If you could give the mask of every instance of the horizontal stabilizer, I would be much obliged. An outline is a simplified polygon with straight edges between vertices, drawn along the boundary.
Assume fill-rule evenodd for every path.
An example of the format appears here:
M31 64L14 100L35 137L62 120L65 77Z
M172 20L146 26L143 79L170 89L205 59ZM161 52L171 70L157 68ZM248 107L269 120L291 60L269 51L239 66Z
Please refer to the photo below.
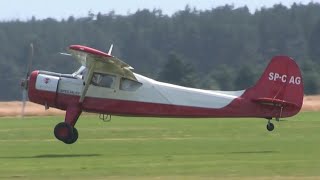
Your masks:
M295 103L286 101L284 100L272 98L259 98L255 99L252 99L252 101L257 103L260 104L273 106L280 107L289 107L287 106L295 107L299 108L299 105Z

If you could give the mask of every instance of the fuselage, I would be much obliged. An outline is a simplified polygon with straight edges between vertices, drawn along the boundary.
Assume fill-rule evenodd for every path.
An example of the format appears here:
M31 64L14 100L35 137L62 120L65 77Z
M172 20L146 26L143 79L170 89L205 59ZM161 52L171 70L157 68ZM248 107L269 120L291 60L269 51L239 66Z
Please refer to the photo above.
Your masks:
M129 116L144 116L167 117L277 117L279 110L271 111L275 107L266 108L258 105L245 96L245 90L235 91L216 91L206 90L184 87L157 81L135 73L136 81L128 80L118 75L109 74L113 81L111 84L105 80L101 79L106 76L99 73L96 74L100 77L100 82L105 81L105 84L109 83L107 86L91 82L84 100L81 105L83 111L105 114L111 114ZM80 95L84 85L83 77L69 74L67 75L43 71L33 71L30 77L29 84L29 97L30 101L47 106L65 110L71 105L79 103ZM289 115L284 112L283 116Z

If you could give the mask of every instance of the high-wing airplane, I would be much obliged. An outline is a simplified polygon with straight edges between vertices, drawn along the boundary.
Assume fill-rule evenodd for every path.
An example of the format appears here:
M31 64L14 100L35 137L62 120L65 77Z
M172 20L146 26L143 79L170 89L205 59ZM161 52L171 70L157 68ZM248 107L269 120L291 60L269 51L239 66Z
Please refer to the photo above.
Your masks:
M72 74L63 74L52 72L35 70L31 73L28 71L26 79L21 83L26 95L27 92L30 101L43 105L47 108L52 107L66 111L65 120L54 127L54 134L57 139L67 144L71 144L77 141L78 137L78 132L75 126L79 117L82 112L91 112L110 115L137 116L168 117L194 118L197 117L256 117L268 119L267 128L270 132L275 128L270 120L293 116L299 112L302 106L303 97L304 91L301 73L298 66L292 58L285 56L277 56L273 58L259 80L254 86L244 90L234 91L220 91L206 90L184 87L157 81L133 72L132 67L119 59L111 55L112 47L107 53L88 47L80 45L71 45L68 49L68 54L78 60L81 66L77 71Z

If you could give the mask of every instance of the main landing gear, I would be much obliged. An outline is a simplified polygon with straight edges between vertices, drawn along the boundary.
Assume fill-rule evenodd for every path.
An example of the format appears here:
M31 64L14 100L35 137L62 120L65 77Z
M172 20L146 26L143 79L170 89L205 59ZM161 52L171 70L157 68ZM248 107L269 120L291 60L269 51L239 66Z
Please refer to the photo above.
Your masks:
M65 122L58 123L55 127L54 130L54 134L57 139L65 143L66 144L72 144L76 142L78 138L78 132L76 128L74 127L82 111L79 105L75 105L77 106L71 106L67 108L66 113Z

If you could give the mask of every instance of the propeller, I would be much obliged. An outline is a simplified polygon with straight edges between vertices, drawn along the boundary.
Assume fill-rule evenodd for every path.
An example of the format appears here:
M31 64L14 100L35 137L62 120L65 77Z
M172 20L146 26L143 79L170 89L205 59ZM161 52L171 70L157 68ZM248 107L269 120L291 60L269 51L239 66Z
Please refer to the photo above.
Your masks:
M24 117L26 104L28 91L28 83L31 71L32 66L32 62L34 54L34 47L32 43L30 45L30 52L29 59L27 67L26 76L24 80L23 78L21 82L22 94L22 102L21 117Z

